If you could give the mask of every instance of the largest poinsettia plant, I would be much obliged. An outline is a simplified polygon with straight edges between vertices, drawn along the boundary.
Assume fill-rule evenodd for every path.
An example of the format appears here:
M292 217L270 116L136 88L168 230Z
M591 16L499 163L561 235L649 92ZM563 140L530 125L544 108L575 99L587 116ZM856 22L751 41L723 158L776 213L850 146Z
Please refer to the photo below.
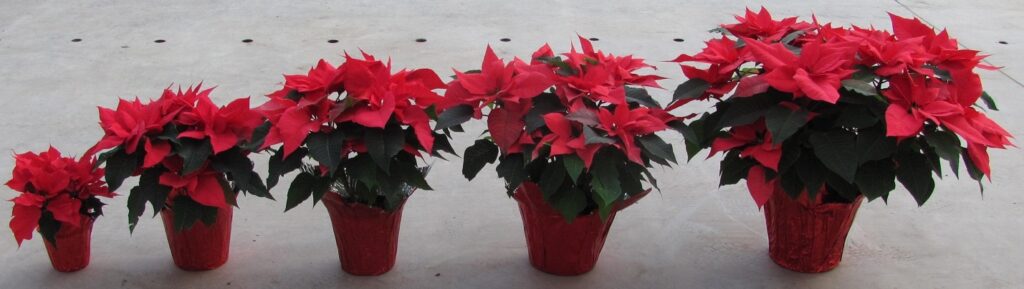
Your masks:
M268 101L257 109L268 118L269 132L262 146L266 148L279 144L270 160L267 184L272 187L276 185L279 177L292 171L301 170L289 187L286 211L312 197L315 205L327 192L339 193L345 201L394 211L408 198L414 189L431 189L425 180L426 168L419 165L417 159L432 155L438 156L441 151L453 153L447 130L433 131L430 123L441 111L437 106L442 97L433 91L445 87L444 82L430 69L403 70L392 72L391 64L376 59L371 55L363 53L363 60L347 55L344 63L336 67L322 60L305 75L287 75L282 89L268 95ZM313 160L314 164L303 164L307 156Z
M268 128L260 114L250 109L248 97L237 99L222 108L215 105L209 96L212 89L201 89L201 85L184 91L165 89L161 97L144 103L137 98L132 101L121 99L116 109L99 108L100 124L105 134L101 140L91 148L88 154L100 152L99 161L106 164L105 178L112 191L118 189L127 177L140 176L138 185L132 188L128 197L129 223L133 231L148 202L156 214L165 209L174 210L174 227L179 230L190 228L197 220L209 225L216 221L217 211L233 206L238 192L245 192L261 197L272 198L262 179L253 169L254 165L248 155L260 148Z
M675 61L683 63L702 63L706 68L682 64L684 74L691 79L679 86L674 96L678 105L696 99L716 99L714 112L706 113L687 126L681 126L691 158L701 148L711 148L711 155L721 152L725 154L721 164L721 185L732 184L744 178L758 206L764 204L778 185L793 198L806 192L814 200L822 191L826 201L852 201L859 195L886 199L898 180L919 204L924 204L933 192L935 183L932 174L942 177L943 160L958 177L961 161L970 177L978 181L990 174L988 148L1004 148L1010 144L1010 134L986 116L980 104L997 111L995 103L983 89L976 68L993 69L983 63L978 51L961 49L945 30L937 32L917 19L908 19L891 14L892 32L873 28L845 27L801 21L794 17L776 20L763 8L758 14L748 10L746 15L737 17L739 23L723 25L717 30L724 36L709 41L703 51L694 55L680 55Z
M480 70L457 72L446 93L446 111L440 115L438 128L447 128L474 118L481 118L487 111L487 134L465 150L463 174L471 180L486 164L498 161L497 175L505 180L507 191L510 195L524 182L537 183L545 199L570 222L576 217L597 211L603 217L608 215L616 204L646 191L642 181L656 186L656 181L648 170L654 163L668 165L676 160L671 146L654 133L666 129L678 119L665 111L642 87L657 87L658 76L637 74L636 70L649 67L642 59L626 56L616 56L595 50L589 41L580 37L581 49L556 56L547 44L536 51L529 62L516 58L506 64L488 47Z
M52 244L57 244L56 235L63 226L77 227L82 225L83 218L94 219L101 215L103 203L97 197L111 198L116 195L109 191L102 179L104 170L96 166L94 157L83 157L77 160L70 157L63 157L59 151L52 147L47 151L39 153L29 152L16 155L12 178L5 184L21 195L11 200L14 204L10 226L19 245L25 240L30 239L37 228L41 235Z

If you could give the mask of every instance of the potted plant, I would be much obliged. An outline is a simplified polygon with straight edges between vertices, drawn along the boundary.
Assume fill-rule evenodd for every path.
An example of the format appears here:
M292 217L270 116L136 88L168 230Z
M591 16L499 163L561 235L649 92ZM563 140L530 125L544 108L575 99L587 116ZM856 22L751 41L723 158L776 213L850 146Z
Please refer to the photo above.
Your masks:
M110 193L102 179L103 169L96 166L94 158L84 157L78 160L71 157L63 157L57 149L50 147L48 151L39 153L29 152L15 155L15 164L11 179L5 184L21 195L11 200L14 204L10 226L19 247L24 240L32 239L33 231L37 231L42 235L53 269L62 272L73 272L85 268L89 263L92 226L96 218L102 215L102 203L98 197L112 198L116 194Z
M738 23L720 26L721 38L710 40L702 52L692 55L680 55L676 62L706 64L704 69L685 64L681 67L689 79L674 92L675 106L696 99L715 99L714 109L685 126L676 126L683 132L690 158L700 150L710 148L710 156L722 152L720 185L734 184L744 178L757 206L764 206L771 258L782 267L801 272L824 272L838 266L849 229L862 199L886 199L899 181L920 206L926 203L934 189L933 174L941 177L944 165L959 177L961 162L971 178L978 181L990 174L988 148L1006 148L1010 134L984 115L981 105L996 111L992 98L984 92L974 68L993 69L983 64L977 51L960 49L945 30L937 33L919 20L891 15L892 31L798 21L795 17L776 20L763 8L758 14L748 10Z
M279 177L292 171L300 170L288 188L286 211L312 197L314 205L322 200L331 218L343 270L354 275L379 275L388 272L395 264L402 208L415 189L431 190L425 179L427 167L419 164L417 159L438 155L439 150L454 153L447 136L448 131L438 132L431 129L430 121L440 112L436 105L442 98L433 91L446 86L431 69L391 71L391 65L364 53L362 60L347 55L344 63L336 67L323 60L306 75L287 75L283 88L268 95L269 100L257 109L269 119L269 130L264 147L281 144L270 159L267 183L271 187L276 185ZM304 164L304 159L311 159L313 164Z
M576 275L586 273L594 267L616 212L637 201L651 190L643 182L656 187L656 182L648 169L655 163L665 165L676 161L672 147L654 133L665 129L678 119L668 113L640 86L657 87L658 75L637 75L634 71L650 66L631 56L616 56L595 50L590 42L580 37L581 51L574 49L557 57L546 44L533 54L529 62L516 58L506 64L488 47L480 70L457 72L446 93L446 111L440 114L437 129L444 129L472 118L481 119L486 111L487 133L464 151L463 175L472 180L486 164L497 162L497 174L505 181L506 193L519 203L531 264L540 271L560 275Z
M185 91L165 89L160 99L147 102L120 100L117 109L99 108L100 124L106 135L90 149L89 154L104 151L99 157L99 161L106 164L105 178L111 189L116 190L129 176L140 176L138 185L130 189L128 201L130 231L134 229L148 202L152 207L155 215L159 212L162 217L173 259L178 267L185 270L207 270L217 268L228 260L232 211L238 191L272 199L261 178L254 170L248 154L259 149L268 127L263 125L263 118L249 107L249 98L236 99L224 107L217 107L208 96L212 89L202 90L200 86Z

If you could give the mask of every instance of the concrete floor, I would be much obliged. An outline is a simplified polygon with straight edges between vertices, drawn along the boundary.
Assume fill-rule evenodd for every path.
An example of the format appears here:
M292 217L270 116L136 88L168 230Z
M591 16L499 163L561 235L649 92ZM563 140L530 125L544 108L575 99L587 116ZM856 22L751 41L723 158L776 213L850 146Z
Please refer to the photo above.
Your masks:
M243 199L235 216L231 259L222 269L194 274L178 270L171 263L161 223L156 219L144 219L132 236L127 232L125 197L113 200L94 230L92 265L80 273L62 274L51 270L39 236L19 249L8 232L0 234L0 288L491 288L812 288L1024 288L1024 196L1019 191L1024 182L1024 158L1019 150L993 151L993 181L982 196L973 182L944 178L926 207L919 208L901 187L889 201L864 204L850 234L843 264L832 272L814 275L794 273L774 265L768 258L764 220L742 185L717 188L717 158L657 171L664 191L619 214L596 270L580 277L555 277L534 270L529 266L517 208L503 193L492 169L487 169L472 183L461 178L458 163L437 162L429 180L437 190L417 193L407 205L402 228L398 264L391 273L378 277L352 277L341 272L326 211L307 204L284 215L284 203L252 198ZM1024 135L1024 119L1020 116L1024 58L1014 57L1024 43L1024 8L1017 0L785 1L589 1L405 1L401 4L385 4L381 1L305 1L298 5L277 1L22 1L2 0L0 12L0 152L42 150L50 143L69 153L80 154L100 136L95 105L114 106L117 97L156 97L169 83L218 85L214 99L222 104L234 97L253 95L255 99L275 89L283 73L302 73L320 57L338 61L343 50L390 55L398 67L430 67L446 76L450 68L476 68L488 42L502 57L526 56L545 41L564 50L577 33L601 39L595 45L614 54L632 53L656 61L699 50L713 25L729 20L746 6L768 5L775 14L809 16L813 10L822 21L889 27L886 12L919 16L938 27L948 27L964 46L992 54L990 62L1005 69L981 74L987 89L1005 110L990 115L1016 135ZM681 73L672 63L656 62L666 88L680 83ZM465 148L481 128L478 124L454 141L457 149ZM13 158L0 157L0 172L10 172ZM654 91L661 100L670 97L670 90ZM0 215L9 216L10 206L3 204ZM283 200L285 185L273 192ZM4 186L3 199L14 195Z

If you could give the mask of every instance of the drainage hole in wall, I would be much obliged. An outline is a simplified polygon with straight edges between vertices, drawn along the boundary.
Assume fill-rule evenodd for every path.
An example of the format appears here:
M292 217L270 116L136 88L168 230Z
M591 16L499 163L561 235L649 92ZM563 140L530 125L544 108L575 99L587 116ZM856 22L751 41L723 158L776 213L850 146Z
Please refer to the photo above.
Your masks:
M684 42L685 40L681 38L674 38L673 41L676 42Z
M590 41L598 41L601 39L594 37L589 38Z
M503 42L509 42L512 40L509 38L501 38L500 41Z
M998 41L999 44L1003 44L1005 45L1009 43L1006 41Z
M74 38L76 39L72 39L71 42L80 42L83 40L79 38Z
M428 41L424 38L418 38L414 40L417 42L422 43Z
M329 43L338 43L339 41L335 39L331 39L326 41Z
M165 43L166 41L162 39L158 39L153 42L157 43Z
M242 42L245 43L251 43L254 41L251 39L243 39Z

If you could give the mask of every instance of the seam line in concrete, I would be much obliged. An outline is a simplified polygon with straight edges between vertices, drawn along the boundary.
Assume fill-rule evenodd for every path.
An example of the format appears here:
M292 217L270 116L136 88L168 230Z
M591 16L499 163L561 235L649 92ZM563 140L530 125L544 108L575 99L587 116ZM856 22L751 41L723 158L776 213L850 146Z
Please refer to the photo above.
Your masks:
M907 5L901 2L901 0L894 0L895 4L896 3L912 14L926 23L930 26L937 27ZM1018 80L1011 76L1001 68L999 68L998 72L1003 75L1016 84L1021 87L1024 87L1024 83ZM987 60L982 60L982 62L995 67L1000 67L995 64ZM972 49L967 47L961 43L957 43L965 49Z

